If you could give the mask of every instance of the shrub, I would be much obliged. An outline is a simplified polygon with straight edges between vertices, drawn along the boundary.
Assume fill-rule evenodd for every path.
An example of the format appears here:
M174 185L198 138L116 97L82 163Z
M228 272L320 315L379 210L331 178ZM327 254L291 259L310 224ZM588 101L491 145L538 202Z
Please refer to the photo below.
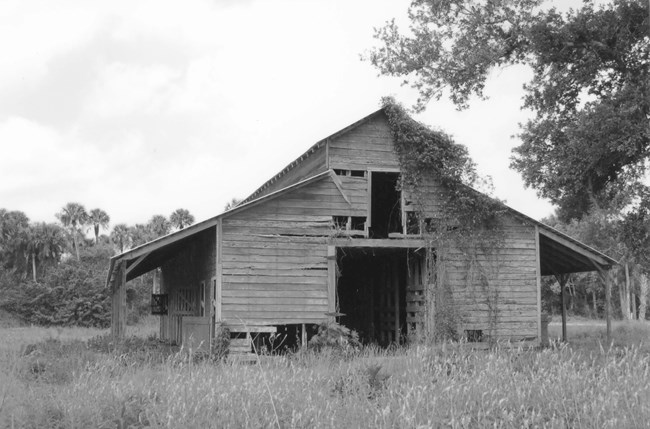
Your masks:
M335 322L326 321L320 324L317 333L309 342L309 347L320 352L332 353L346 357L350 357L359 351L361 345L359 341L359 337L357 332Z

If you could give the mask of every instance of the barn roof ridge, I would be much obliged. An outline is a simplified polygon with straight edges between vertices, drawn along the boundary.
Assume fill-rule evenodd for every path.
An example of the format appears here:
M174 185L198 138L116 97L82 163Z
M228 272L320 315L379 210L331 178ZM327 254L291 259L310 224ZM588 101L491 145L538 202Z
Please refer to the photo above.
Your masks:
M385 112L383 107L337 131L330 135L320 140L314 144L302 154L284 167L282 170L265 182L252 193L242 201L242 203L247 202L253 199L272 184L302 162L311 155L318 149L324 145L329 141L338 137L354 129L377 116L379 114Z

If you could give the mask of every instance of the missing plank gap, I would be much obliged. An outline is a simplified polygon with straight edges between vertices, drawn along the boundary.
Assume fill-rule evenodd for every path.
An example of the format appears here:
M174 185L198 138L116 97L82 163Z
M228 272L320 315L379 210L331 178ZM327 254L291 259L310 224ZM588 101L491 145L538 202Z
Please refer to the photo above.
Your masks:
M475 329L467 329L469 330L465 330L465 335L468 343L475 343L482 342L483 340L483 330Z

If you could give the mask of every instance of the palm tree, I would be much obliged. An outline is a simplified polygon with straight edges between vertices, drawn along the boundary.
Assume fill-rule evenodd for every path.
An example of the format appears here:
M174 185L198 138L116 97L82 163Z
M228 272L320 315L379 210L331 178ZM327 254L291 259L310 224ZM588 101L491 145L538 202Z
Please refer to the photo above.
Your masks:
M63 207L61 212L57 213L56 216L66 228L68 228L72 236L74 248L76 253L77 260L80 260L78 243L77 238L80 232L79 230L87 223L88 215L83 205L72 202L73 203L68 203Z
M95 244L98 244L98 239L100 228L108 229L109 225L110 219L109 215L101 209L97 208L90 211L88 218L89 224L93 226L94 230L95 238Z
M25 255L26 259L31 259L32 278L36 283L37 265L37 260L42 264L48 261L59 261L65 245L65 238L61 227L55 224L49 224L42 222L31 226L26 230L25 241Z
M170 221L173 227L179 230L194 223L195 219L193 215L191 215L189 211L183 208L179 208L173 212L170 216Z
M8 211L4 209L0 209L0 261L5 268L9 269L16 268L22 259L22 242L24 231L29 225L29 219L23 212L17 211Z
M234 197L224 206L224 211L227 211L232 209L239 205L242 201L241 199Z
M113 230L110 235L110 239L112 243L116 245L120 252L123 253L125 248L129 247L131 239L129 228L126 224L122 223L114 226Z
M171 224L164 216L160 215L154 215L150 220L147 225L147 227L154 236L153 238L157 238L169 234L171 228Z

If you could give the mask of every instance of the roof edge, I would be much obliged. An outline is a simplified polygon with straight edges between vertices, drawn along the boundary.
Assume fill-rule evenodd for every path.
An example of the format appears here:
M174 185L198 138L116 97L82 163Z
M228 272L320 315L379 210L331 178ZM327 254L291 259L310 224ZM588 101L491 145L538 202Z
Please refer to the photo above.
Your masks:
M368 121L384 111L384 108L382 107L357 121L320 140L313 145L306 151L286 166L279 172L260 186L251 194L242 201L243 203L251 201L265 189L280 178L286 174L321 147L330 140L337 138L346 133L354 129Z

